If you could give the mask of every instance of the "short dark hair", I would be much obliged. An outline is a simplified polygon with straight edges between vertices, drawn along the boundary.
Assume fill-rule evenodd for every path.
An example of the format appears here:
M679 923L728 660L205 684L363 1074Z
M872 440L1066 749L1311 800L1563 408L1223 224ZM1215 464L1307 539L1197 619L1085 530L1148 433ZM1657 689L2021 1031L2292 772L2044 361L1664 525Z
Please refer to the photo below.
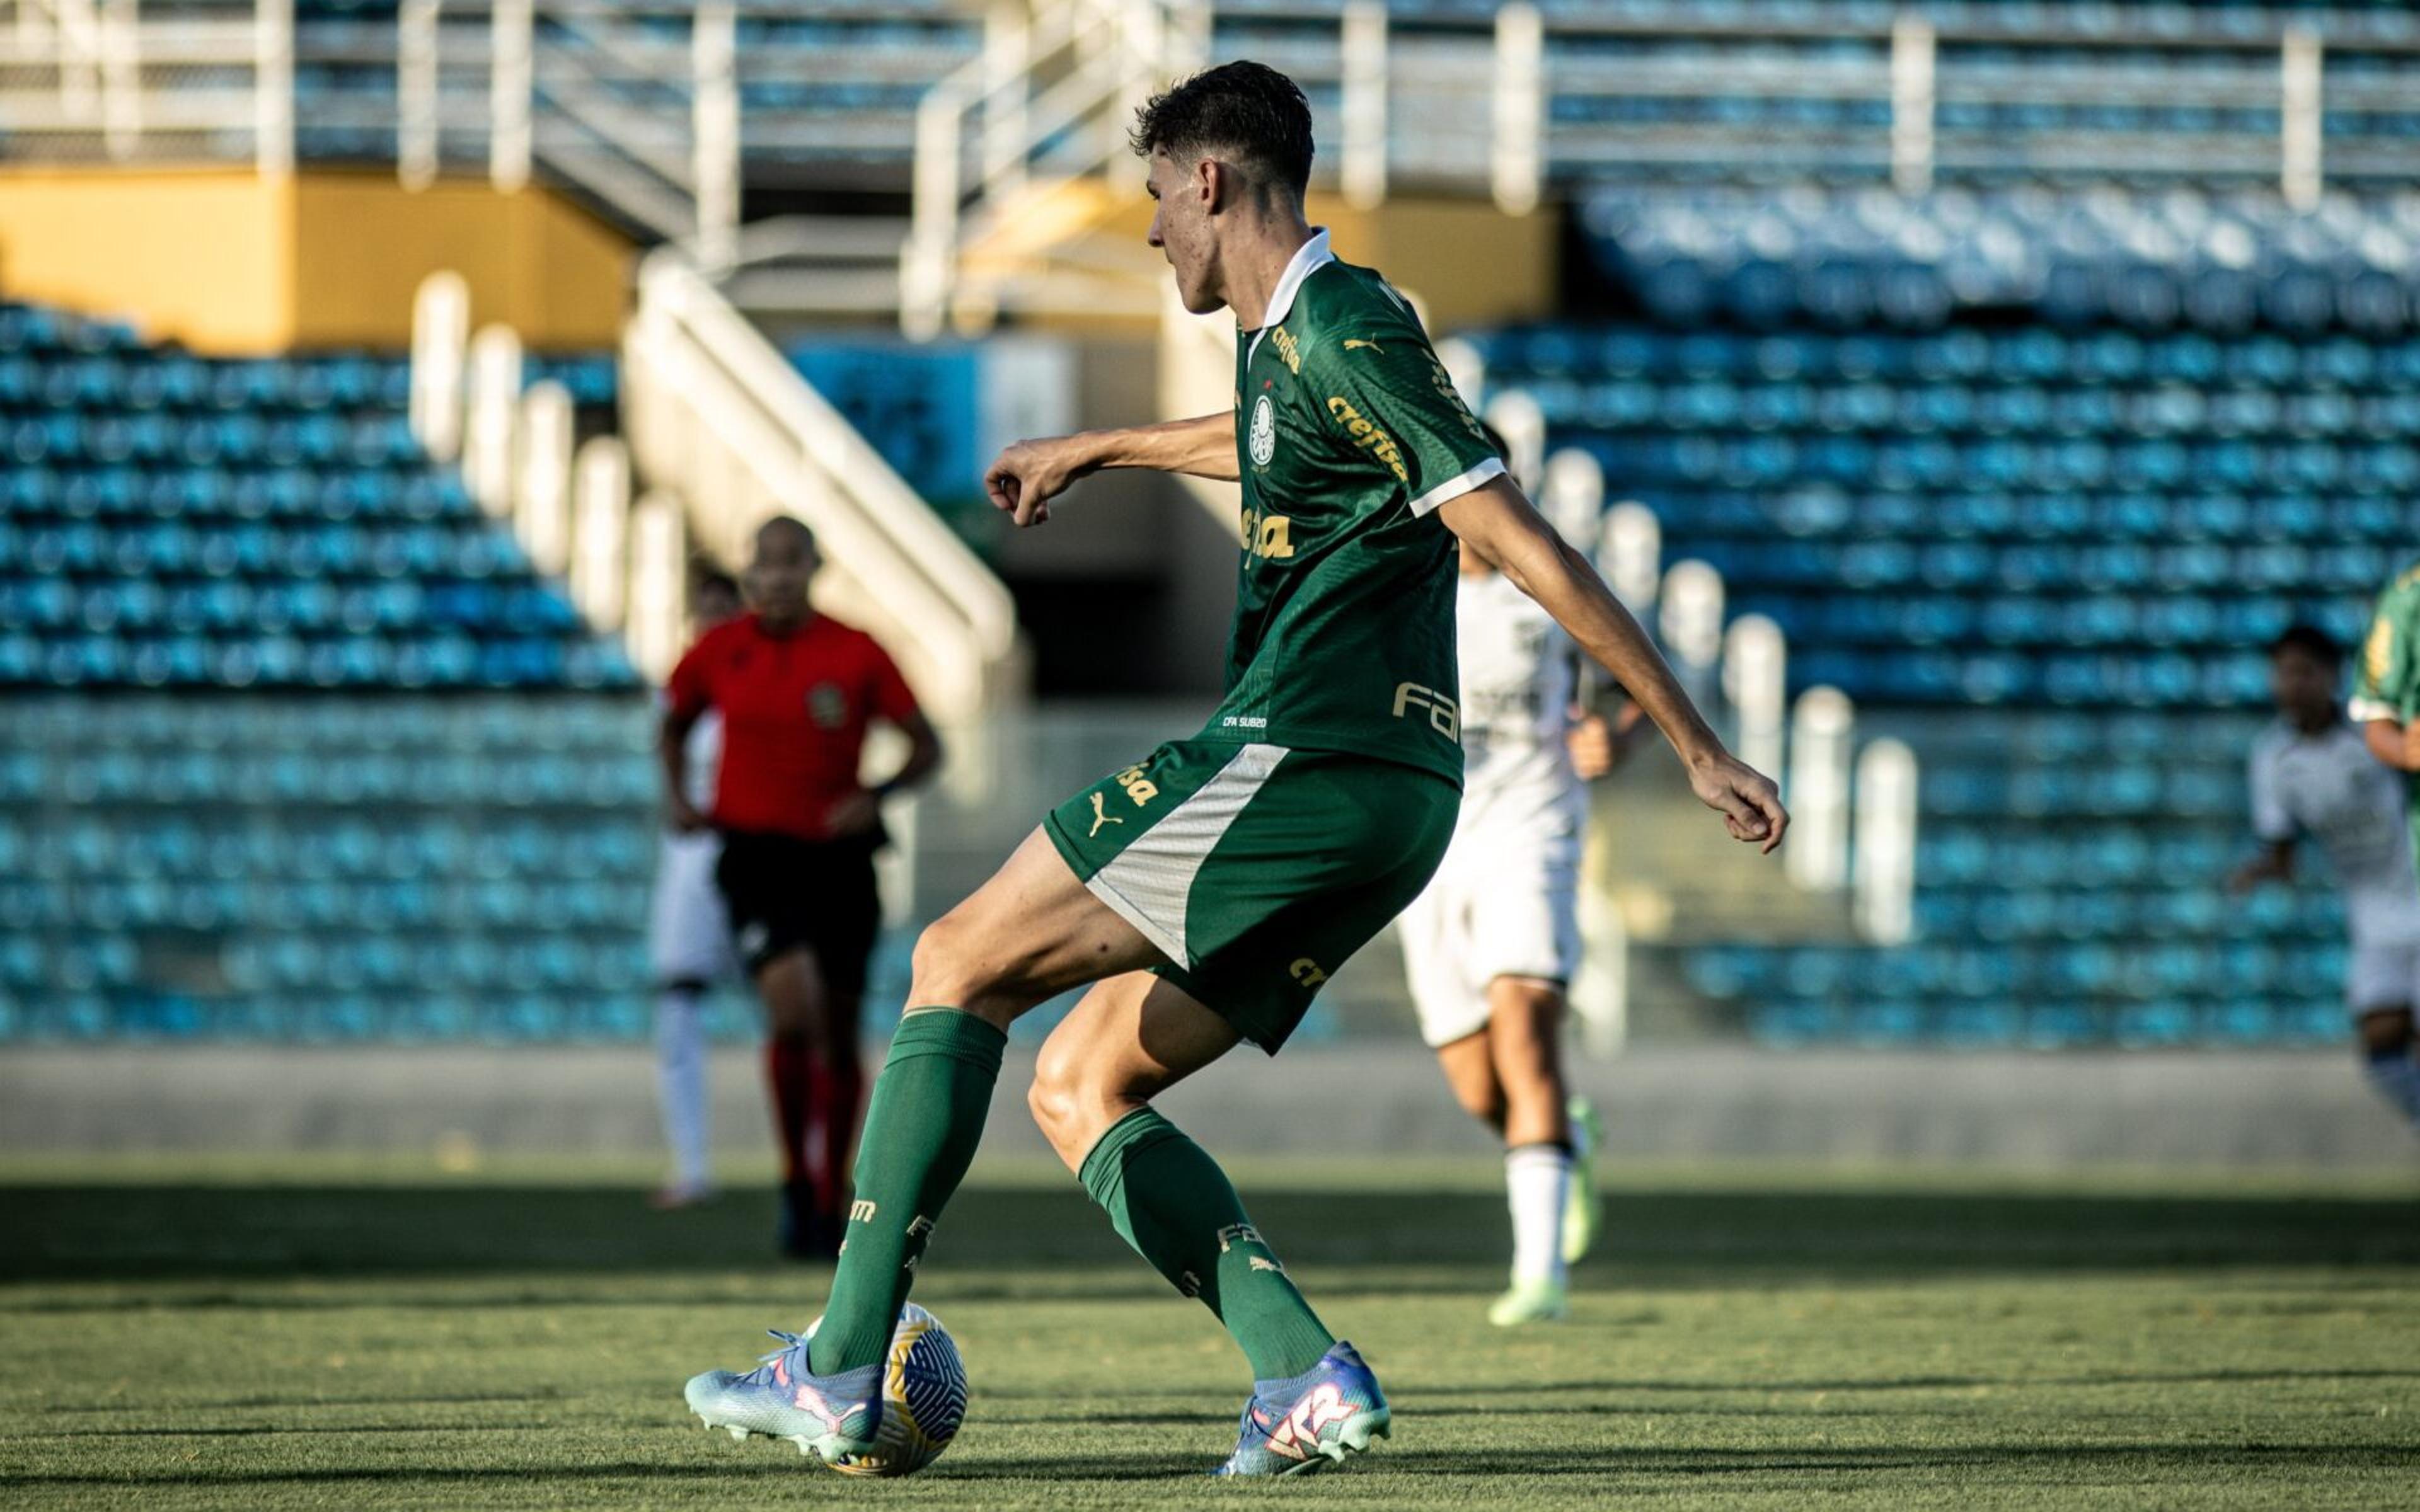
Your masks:
M718 567L710 565L701 565L693 571L692 589L695 594L721 592L737 597L739 594L739 587L735 578Z
M2345 648L2324 629L2307 623L2296 623L2288 626L2271 640L2266 649L2272 658L2290 650L2301 652L2325 667L2336 667L2342 665Z
M1306 190L1314 155L1311 115L1304 93L1287 75L1260 63L1238 60L1194 74L1151 99L1138 110L1129 143L1138 156L1149 158L1155 150L1208 156L1220 149L1233 153L1257 176L1289 186L1298 196Z
M761 523L754 534L754 539L760 543L769 534L794 534L810 552L817 550L816 539L811 528L794 516L777 514L769 517Z

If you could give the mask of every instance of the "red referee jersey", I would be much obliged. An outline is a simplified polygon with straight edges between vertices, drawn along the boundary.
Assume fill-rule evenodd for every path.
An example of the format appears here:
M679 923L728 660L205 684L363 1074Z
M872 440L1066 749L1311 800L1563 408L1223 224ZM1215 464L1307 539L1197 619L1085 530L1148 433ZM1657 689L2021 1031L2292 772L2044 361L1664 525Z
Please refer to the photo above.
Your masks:
M814 841L830 837L829 815L833 805L860 791L861 748L872 717L899 724L918 710L913 695L890 657L869 635L819 614L784 635L770 634L752 611L717 626L700 638L676 666L668 684L672 709L687 717L716 709L722 719L722 743L712 817L721 828L785 834Z

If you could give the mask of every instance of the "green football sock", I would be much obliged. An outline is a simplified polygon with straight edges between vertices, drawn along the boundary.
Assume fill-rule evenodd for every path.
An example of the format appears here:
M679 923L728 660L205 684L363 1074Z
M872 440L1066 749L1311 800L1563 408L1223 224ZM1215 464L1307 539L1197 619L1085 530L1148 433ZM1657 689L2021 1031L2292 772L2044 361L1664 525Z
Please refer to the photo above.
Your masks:
M1005 1046L1005 1034L980 1017L955 1010L914 1010L901 1022L872 1095L855 1169L855 1197L830 1300L811 1347L812 1369L819 1376L867 1365L883 1358L935 1223L964 1177L979 1143Z
M1336 1340L1312 1312L1248 1217L1227 1177L1207 1153L1156 1112L1145 1106L1123 1118L1104 1134L1084 1161L1079 1179L1131 1246L1181 1291L1202 1300L1226 1326L1249 1359L1256 1380L1289 1379L1311 1369Z

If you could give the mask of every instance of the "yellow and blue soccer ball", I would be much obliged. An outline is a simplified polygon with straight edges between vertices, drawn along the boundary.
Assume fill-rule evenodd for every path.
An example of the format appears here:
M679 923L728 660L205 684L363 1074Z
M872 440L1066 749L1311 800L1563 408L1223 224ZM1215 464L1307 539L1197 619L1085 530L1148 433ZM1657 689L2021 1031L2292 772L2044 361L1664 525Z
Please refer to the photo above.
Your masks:
M874 1451L831 1461L833 1468L847 1475L899 1476L915 1473L936 1460L958 1432L968 1406L969 1379L956 1342L933 1314L911 1303L904 1305L886 1359L883 1413Z

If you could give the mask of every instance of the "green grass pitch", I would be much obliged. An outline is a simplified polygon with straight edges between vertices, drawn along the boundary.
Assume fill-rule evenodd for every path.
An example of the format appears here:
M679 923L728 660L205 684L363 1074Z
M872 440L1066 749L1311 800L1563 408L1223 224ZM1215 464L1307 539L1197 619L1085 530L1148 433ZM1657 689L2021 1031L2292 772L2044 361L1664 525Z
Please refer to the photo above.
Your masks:
M967 1429L937 1468L907 1482L846 1482L778 1444L709 1435L681 1411L687 1374L751 1361L768 1325L802 1326L825 1288L820 1273L762 1262L770 1205L756 1192L685 1215L647 1211L635 1172L591 1167L469 1174L315 1163L0 1165L0 1507L750 1507L818 1502L988 1509L1208 1507L1263 1503L1390 1509L1531 1507L2420 1507L2420 1182L2384 1181L1650 1171L1616 1180L1609 1251L1583 1267L1575 1319L1556 1330L1502 1335L1479 1316L1500 1279L1501 1200L1486 1164L1387 1168L1312 1163L1238 1170L1254 1211L1329 1322L1365 1348L1397 1406L1395 1439L1345 1471L1273 1487L1199 1478L1228 1449L1246 1381L1240 1358L1201 1308L1166 1291L1065 1180L1012 1172L965 1193L944 1222L919 1293L961 1339L975 1386Z

